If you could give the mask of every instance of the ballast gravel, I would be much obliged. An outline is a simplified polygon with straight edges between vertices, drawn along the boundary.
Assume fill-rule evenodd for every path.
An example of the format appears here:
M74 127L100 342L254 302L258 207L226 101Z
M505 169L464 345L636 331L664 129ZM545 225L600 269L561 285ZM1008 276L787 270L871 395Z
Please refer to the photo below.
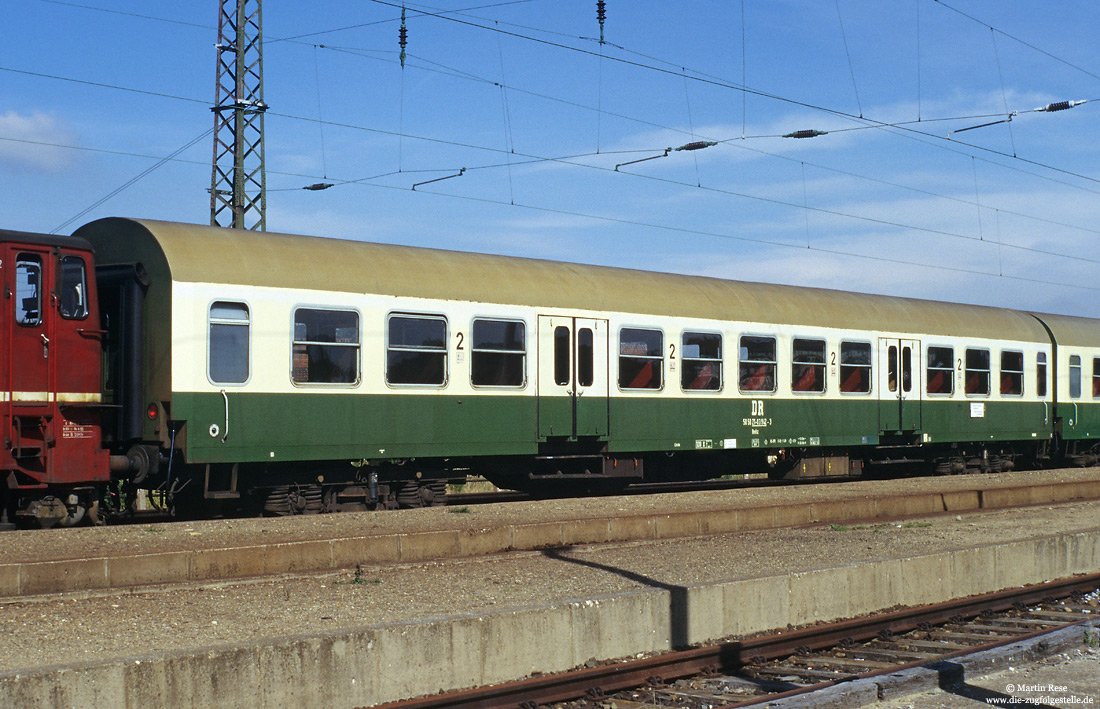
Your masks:
M412 564L365 567L336 573L188 585L96 594L88 593L0 601L0 671L222 645L237 645L267 638L333 631L454 614L479 613L568 599L587 598L634 589L773 575L843 564L1100 528L1100 505L1076 503L1018 510L988 512L852 526L826 525L663 541L591 546ZM110 540L136 550L179 538L203 545L283 541L311 534L314 538L370 528L490 527L512 517L558 519L710 504L721 495L727 504L759 504L775 490L741 491L472 506L464 513L445 508L409 512L348 514L312 518L229 520L150 527L13 533L0 535L8 557L7 539L14 534L24 549L57 541L71 554L93 555L74 540ZM781 489L782 496L872 495L881 482Z

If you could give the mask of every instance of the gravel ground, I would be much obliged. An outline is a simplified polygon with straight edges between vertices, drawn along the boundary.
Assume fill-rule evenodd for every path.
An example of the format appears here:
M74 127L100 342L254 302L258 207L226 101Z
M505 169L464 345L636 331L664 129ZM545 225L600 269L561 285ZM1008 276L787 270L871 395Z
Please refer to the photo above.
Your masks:
M470 514L457 514L447 508L351 513L281 518L257 518L102 527L3 532L0 536L0 563L55 560L153 552L245 546L315 539L330 539L444 529L482 529L510 523L602 518L629 513L639 514L696 510L721 510L790 503L805 500L856 499L899 491L934 491L1017 486L1036 479L1053 482L1100 479L1100 469L1073 469L1050 471L872 481L637 496L519 502L470 506Z
M874 704L875 709L971 709L994 706L1023 707L1095 707L1100 705L1100 648L1086 647L1072 652L1053 656L1025 667L1012 667L983 677L969 678L960 686L915 694L903 698Z
M476 613L574 598L584 598L655 585L674 585L779 574L851 562L903 556L1100 527L1100 506L1091 502L999 512L989 512L841 528L830 526L773 530L700 538L581 547L555 552L524 552L419 564L370 567L351 572L94 595L87 593L0 603L0 671L226 644L231 645L295 634L328 632L457 613ZM488 526L516 513L512 504L471 508L469 514L449 514L444 510L378 515L336 515L359 518L359 534L367 521L394 528L430 522ZM129 528L123 533L143 541L177 536L176 529L196 531L204 545L214 538L244 543L236 533L243 529L272 542L262 528L300 535L306 532L283 524L300 520L250 520L207 523L160 532ZM634 498L615 498L579 504L586 510L637 509ZM347 534L346 520L317 519L310 529ZM831 494L853 494L855 486L827 486ZM577 502L550 503L563 517ZM708 494L673 497L705 502L717 495ZM637 505L659 504L646 498Z

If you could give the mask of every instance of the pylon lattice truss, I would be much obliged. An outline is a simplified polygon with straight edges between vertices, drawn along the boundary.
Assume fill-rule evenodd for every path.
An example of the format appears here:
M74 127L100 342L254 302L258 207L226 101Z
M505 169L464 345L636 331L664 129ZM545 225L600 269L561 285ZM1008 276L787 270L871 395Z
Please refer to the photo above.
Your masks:
M265 231L266 227L266 184L264 162L264 113L268 109L263 99L263 78L261 0L221 0L219 16L219 33L216 90L216 101L212 110L215 117L211 195L211 225Z

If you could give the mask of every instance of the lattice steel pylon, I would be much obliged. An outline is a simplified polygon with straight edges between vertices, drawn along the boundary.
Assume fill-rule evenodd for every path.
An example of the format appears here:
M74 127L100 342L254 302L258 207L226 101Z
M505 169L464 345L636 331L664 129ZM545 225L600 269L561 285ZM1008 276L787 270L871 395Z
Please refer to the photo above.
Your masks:
M263 99L263 76L261 0L221 0L219 15L219 40L217 47L216 103L212 109L215 117L211 195L211 225L266 231L266 183L264 161L264 114L268 108Z

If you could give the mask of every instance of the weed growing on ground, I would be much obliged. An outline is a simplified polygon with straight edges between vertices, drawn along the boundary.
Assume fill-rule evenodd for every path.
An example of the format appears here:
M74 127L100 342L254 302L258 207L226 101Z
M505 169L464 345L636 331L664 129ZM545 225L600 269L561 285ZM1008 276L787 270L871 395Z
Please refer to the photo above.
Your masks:
M382 580L379 578L368 579L364 577L361 565L357 565L352 579L345 581L336 581L335 584L340 585L353 585L376 584L381 584Z

